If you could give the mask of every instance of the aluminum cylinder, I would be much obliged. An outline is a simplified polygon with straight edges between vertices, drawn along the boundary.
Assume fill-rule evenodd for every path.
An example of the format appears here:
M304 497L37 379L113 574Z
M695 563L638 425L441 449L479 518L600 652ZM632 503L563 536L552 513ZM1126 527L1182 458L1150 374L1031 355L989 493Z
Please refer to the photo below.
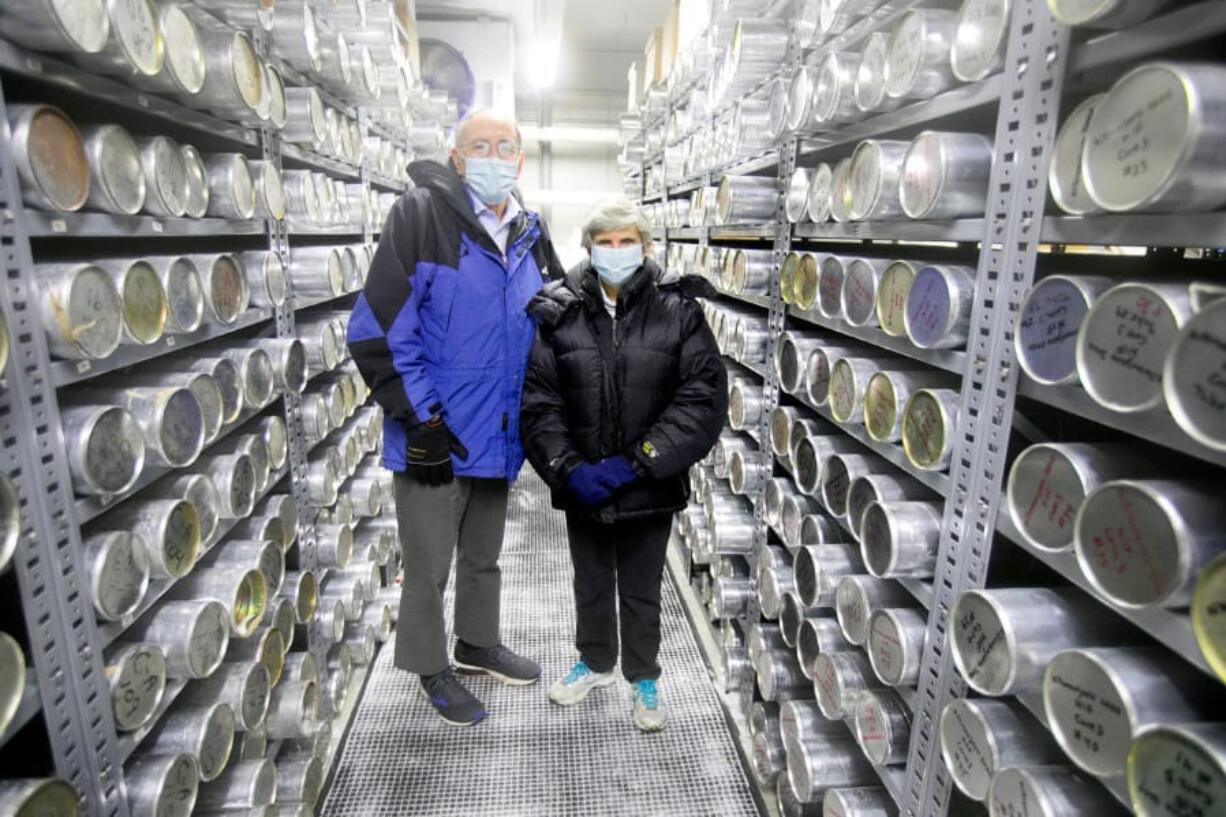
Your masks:
M954 11L939 9L916 9L908 12L894 29L890 37L885 68L885 91L891 99L925 99L935 96L953 85L954 80L949 62L956 15Z
M204 157L204 162L209 193L207 215L220 218L246 220L254 218L256 206L256 190L250 169L244 156L238 153L210 154Z
M162 755L148 755L138 754L124 766L123 774L130 811L136 817L191 817L198 794L200 769L195 756L189 753Z
M847 518L848 499L851 484L858 476L874 473L882 473L892 470L891 466L884 460L874 454L857 454L842 453L831 455L823 465L821 487L823 503L832 516L841 521Z
M790 567L785 565L767 567L759 571L757 592L762 615L768 619L778 619L782 603L783 595L794 590L794 583Z
M864 568L857 551L852 545L834 544L803 546L795 554L794 573L797 592L803 604L810 608L835 608L837 585L842 576L862 573Z
M817 76L813 102L812 117L818 125L829 128L858 119L861 114L856 104L855 95L856 80L860 57L856 52L829 52L824 58Z
M337 296L344 293L344 276L340 250L335 247L301 247L293 250L290 259L289 270L293 283L295 294L305 297L328 297Z
M327 139L327 121L325 107L317 89L313 87L287 87L285 90L287 119L281 135L288 141L304 145L312 149L320 147Z
M1018 455L1009 472L1006 490L1008 509L1016 528L1034 546L1050 552L1068 551L1073 548L1076 516L1087 495L1109 480L1125 477L1146 470L1141 458L1130 445L1118 444L1042 443L1031 446Z
M125 260L116 259L99 261L99 266L112 276L123 302L123 333L121 342L128 345L147 346L156 343L163 335L168 317L168 298L160 277L154 267L144 260Z
M742 577L717 578L712 585L712 598L709 611L714 619L723 620L736 618L746 613L752 592L749 579Z
M1009 767L1032 767L1059 763L1062 759L1059 751L1042 725L1012 700L962 699L951 700L940 713L939 730L941 757L954 782L964 794L976 801L988 800L994 776Z
M1220 492L1215 485L1158 480L1120 480L1104 483L1088 494L1075 519L1074 547L1081 570L1091 585L1112 603L1131 610L1154 606L1179 607L1189 604L1194 580L1200 569L1226 547L1226 536L1222 533Z
M199 104L222 115L234 117L246 117L256 110L264 93L264 75L258 55L247 35L227 29L208 31L201 29L205 60L204 84L194 100Z
M119 346L123 331L123 304L121 294L112 277L101 268L91 264L68 263L64 264L41 264L36 266L36 274L41 286L38 306L50 352L56 357L70 359L102 359L111 355Z
M788 647L795 647L798 639L800 626L807 617L821 613L821 608L808 608L801 601L797 593L793 589L783 593L779 618L781 625L781 631ZM802 667L802 671L806 678L811 678L811 667Z
M796 641L797 657L802 669L810 679L814 680L815 664L817 657L823 654L848 651L856 649L844 639L836 619L822 615L810 615L802 620L797 630Z
M813 168L810 178L810 186L807 196L807 218L814 223L823 223L829 220L831 216L831 202L833 178L833 172L829 165L823 162Z
M201 785L198 800L198 808L202 810L257 809L270 805L275 801L277 792L277 767L271 759L264 759L234 762L213 780Z
M914 686L919 680L920 663L925 642L927 620L921 611L911 608L880 608L873 611L868 624L868 638L866 647L873 670L881 681L891 687Z
M118 125L108 124L87 127L82 131L83 147L88 158L90 175L88 205L93 209L123 215L134 215L142 209L145 196L145 178L141 168L139 148L128 132Z
M902 260L895 260L883 271L877 294L876 311L878 324L885 333L892 337L900 337L906 334L906 315L910 292L921 264Z
M1026 374L1035 382L1045 385L1061 385L1078 382L1076 355L1078 332L1097 296L1111 286L1111 279L1105 277L1053 275L1038 281L1027 295L1019 312L1014 338L1015 355Z
M1163 390L1166 405L1181 428L1198 443L1218 451L1226 450L1226 413L1221 410L1226 401L1220 375L1223 359L1223 309L1226 303L1214 302L1204 307L1188 321L1172 343L1165 359L1162 376Z
M217 567L194 572L178 581L168 594L168 598L186 601L195 598L218 599L226 607L228 624L232 636L240 639L249 637L261 623L267 603L267 587L262 573L258 570L242 567Z
M879 370L879 362L876 358L840 357L832 365L829 386L829 404L831 414L836 421L842 423L856 423L863 422L864 411L863 398L869 378Z
M297 755L283 758L276 765L277 786L276 791L277 801L283 803L315 803L321 791L325 775L322 757Z
M717 223L723 225L760 222L770 220L773 216L779 195L778 182L775 178L743 176L724 176L719 185Z
M316 525L317 553L317 558L321 566L343 569L347 567L352 557L353 547L353 535L352 530L348 525L330 524Z
M184 386L138 387L121 390L91 389L80 392L76 397L82 400L103 401L118 405L131 413L141 431L148 461L162 466L181 467L194 461L203 447L204 439L204 420L203 411L193 392Z
M61 419L75 493L89 495L112 495L128 491L141 472L145 459L145 439L138 424L129 410L114 406L84 405L63 407L61 411Z
M1165 723L1195 722L1207 719L1215 685L1181 662L1174 661L1158 648L1073 649L1056 655L1043 674L1043 702L1052 733L1073 762L1086 771L1102 778L1124 774L1129 744L1145 727Z
M861 749L873 765L890 765L906 763L910 739L911 712L897 692L890 690L872 690L861 694L854 713L854 732Z
M20 500L12 482L6 475L0 475L0 574L7 568L16 550L21 529L20 506ZM0 322L0 333L4 332L1 320Z
M848 491L847 506L847 516L850 529L855 539L863 544L865 512L872 503L914 500L926 498L931 495L926 487L906 477L883 474L862 474L853 481Z
M1098 602L1072 588L1002 588L963 592L950 612L950 643L957 668L970 687L981 694L995 696L1038 692L1041 688L1043 671L1057 653L1073 647L1115 645L1128 636Z
M221 455L207 454L201 457L196 466L197 472L208 476L215 485L218 495L218 517L225 519L239 519L249 515L253 507L256 489L256 476L255 467L250 456L245 453L236 453Z
M821 435L804 438L795 448L792 460L796 475L797 486L805 495L818 496L821 491L824 480L823 468L832 455L846 453L852 453L860 449L858 445L852 438L845 435Z
M878 31L870 35L864 42L861 51L853 88L853 95L857 109L863 114L887 111L899 104L898 98L889 97L886 92L886 73L889 54L889 38L885 33Z
M23 0L6 4L5 32L16 42L21 42L27 47L46 51L92 54L100 52L107 43L110 32L110 22L105 3L95 0L66 4L59 4L45 0Z
M286 681L276 686L272 693L266 724L267 732L271 739L300 738L311 737L317 728L319 708L319 687L311 681Z
M921 470L942 471L948 468L957 436L957 426L959 414L959 393L952 389L920 389L912 394L903 410L902 429L902 440L904 451L910 463Z
M871 438L879 442L896 442L902 439L903 410L913 394L921 389L948 385L952 382L949 377L937 372L908 372L883 370L872 375L867 382L863 398L865 428Z
M953 219L983 215L993 157L992 141L980 134L931 131L924 131L915 137L908 148L903 163L899 194L903 210L911 219Z
M182 149L174 140L164 136L138 137L134 140L138 148L142 172L145 178L146 193L144 201L144 210L151 215L168 218L181 218L187 214L189 191L188 167Z
M149 586L150 568L146 547L137 536L125 531L96 533L83 542L92 603L99 618L108 621L120 620L135 611L143 601Z
M1205 805L1207 814L1217 806L1226 787L1226 728L1219 722L1155 726L1138 736L1130 747L1127 762L1127 787L1134 813L1139 817L1154 817L1175 812L1187 807L1190 798Z
M0 808L6 814L23 817L28 814L51 815L58 817L75 817L78 813L78 796L75 789L68 783L57 778L20 778L0 780Z
M272 161L249 161L248 164L252 177L253 184L257 194L255 217L282 221L286 215L286 192L281 172Z
M829 788L867 785L879 781L876 773L860 751L856 747L855 740L847 736L819 736L794 747L787 757L788 777L794 793L801 803L820 802Z
M1106 94L1095 94L1083 100L1064 118L1051 151L1048 174L1048 183L1050 195L1060 209L1070 215L1080 216L1097 214L1102 210L1086 190L1082 160L1087 148L1092 115L1105 99Z
M841 723L832 721L824 717L815 701L811 699L792 699L781 703L779 711L780 734L786 751L790 753L799 749L806 743L822 737L833 737L840 738L846 736L846 727ZM810 685L809 692L813 691Z
M1226 178L1218 152L1226 125L1223 90L1226 85L1226 68L1212 63L1152 62L1134 68L1116 81L1092 116L1082 163L1086 191L1099 206L1108 211L1210 211L1226 204Z
M255 634L246 638L231 641L226 658L231 663L259 663L267 669L271 685L276 688L280 681L284 665L284 657L287 650L280 630L270 626L257 630Z
M142 497L146 499L183 499L190 503L196 511L202 543L211 540L217 526L219 497L215 486L208 476L201 474L171 475L153 484L142 492Z
M258 495L267 489L271 473L268 450L263 438L257 434L230 435L210 448L210 455L221 456L242 454L247 456L252 466L254 495Z
M1114 411L1128 413L1147 411L1161 404L1163 399L1162 376L1166 354L1192 312L1186 285L1135 283L1119 284L1103 293L1093 305L1081 325L1076 342L1076 366L1083 386L1094 401Z
M991 817L1008 817L1015 814L1032 814L1038 817L1058 817L1062 815L1101 815L1105 817L1123 817L1131 812L1125 811L1104 787L1089 784L1084 777L1067 766L1047 765L1043 766L1012 766L1000 769L992 780L988 797Z
M753 385L747 380L738 379L734 381L729 392L728 409L729 424L735 430L750 430L755 429L761 421L764 403L762 389Z
M806 521L820 513L820 507L816 499L790 492L784 499L780 522L781 531L785 544L790 548L796 548L807 543L804 529Z
M189 218L197 219L205 217L208 211L210 196L207 173L203 158L194 146L188 145L181 145L180 150L183 157L187 182L187 192L185 200L185 215Z
M231 533L230 537L219 543L208 553L205 561L210 568L256 568L264 580L265 609L272 607L268 601L278 595L285 575L285 559L280 547L276 542L264 539L242 539L241 534Z
M142 743L142 750L149 755L178 755L184 753L194 755L198 762L201 782L215 780L225 769L231 754L235 732L234 713L226 703L215 703L207 706L172 706Z
M806 384L808 362L812 352L822 345L822 339L800 337L787 333L779 339L776 346L778 358L777 365L781 386L788 394L799 394L804 392Z
M840 295L840 308L843 319L853 326L858 327L875 326L878 321L876 312L877 296L882 275L891 262L885 259L854 258L845 260L843 280Z
M752 737L752 752L750 760L750 767L756 779L764 786L773 783L785 768L786 756L781 736L775 731L763 731Z
M378 642L374 626L363 621L346 623L345 634L345 643L350 644L355 665L364 666L370 664L373 659L377 648Z
M848 575L840 578L836 589L835 612L845 636L849 642L861 646L867 644L869 620L873 611L885 607L905 607L914 601L910 594L895 582L864 575Z
M748 626L746 637L746 649L749 660L755 666L762 655L773 650L786 651L786 645L783 640L780 624L766 621L755 621Z
M896 813L896 805L888 790L881 787L866 786L864 787L828 789L823 798L823 817L893 817Z
M1201 654L1219 679L1226 678L1226 611L1226 555L1218 557L1202 569L1198 577L1191 605L1191 623Z
M90 192L90 163L81 134L69 117L57 108L44 105L10 105L7 112L13 159L22 182L22 197L26 204L44 210L71 212L78 210L86 203Z
M190 683L176 700L186 704L207 705L219 700L230 706L235 716L236 729L241 732L257 728L263 723L269 704L271 685L267 668L262 663L223 663L210 677Z
M261 724L259 728L236 734L232 756L238 760L256 760L265 757L268 752L268 740Z
M799 223L805 219L808 207L808 196L811 183L811 172L805 168L798 168L793 174L790 180L786 191L785 204L786 217L790 223Z
M908 338L918 347L928 349L958 348L966 343L975 288L974 270L960 266L939 264L924 266L918 270L908 292L904 316L904 324Z
M257 423L260 437L263 441L268 454L270 468L274 473L285 467L288 457L289 439L284 420L279 415L273 414L265 417Z
M202 545L199 517L194 506L189 501L169 499L145 501L135 500L125 503L110 511L98 521L97 527L104 530L130 532L135 535L135 543L143 547L151 575L158 578L178 579L190 572L195 564Z
M842 319L841 293L846 272L843 258L833 255L827 255L821 258L818 275L817 303L819 310L824 317L834 320Z
M165 657L157 645L148 643L122 645L106 657L105 670L111 697L111 703L117 730L128 731L140 728L152 718L163 697L167 678L167 666Z
M278 597L271 601L264 616L263 625L278 633L283 655L288 653L292 646L296 629L296 613L293 601L287 598ZM284 672L284 663L282 663L282 672Z
M961 82L977 82L1003 69L1005 45L1009 29L1011 3L1007 0L965 0L958 12L951 37L950 52L950 66L954 77Z
M228 326L234 324L246 311L250 303L250 290L242 261L238 256L227 253L191 256L201 276L201 283L211 319L221 325Z
M166 311L163 329L166 334L185 334L198 331L204 318L204 299L199 272L190 258L186 256L149 256L140 261L155 270L166 300ZM125 303L129 300L125 295ZM126 305L130 310L131 304Z
M940 504L923 501L878 501L872 503L865 509L862 521L861 553L868 572L880 578L931 578L935 571L942 519Z

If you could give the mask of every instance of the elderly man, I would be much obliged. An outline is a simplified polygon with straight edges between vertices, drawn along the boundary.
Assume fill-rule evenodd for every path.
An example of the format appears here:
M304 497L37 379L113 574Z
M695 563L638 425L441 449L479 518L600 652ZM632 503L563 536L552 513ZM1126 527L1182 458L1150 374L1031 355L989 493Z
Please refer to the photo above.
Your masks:
M527 685L539 679L540 667L501 644L499 631L501 578L498 563L504 530L509 487L523 464L518 417L523 378L534 335L534 325L523 309L547 278L563 274L545 226L536 213L524 209L514 188L525 160L515 122L483 110L469 115L459 124L449 164L417 161L408 168L416 186L397 202L385 223L365 288L355 306L348 329L348 347L384 413L383 465L395 472L396 502L405 573L395 651L396 667L421 675L421 691L448 724L473 725L487 716L484 707L453 674L448 658L443 597L454 552L456 556L454 664L462 671L487 674L507 684Z

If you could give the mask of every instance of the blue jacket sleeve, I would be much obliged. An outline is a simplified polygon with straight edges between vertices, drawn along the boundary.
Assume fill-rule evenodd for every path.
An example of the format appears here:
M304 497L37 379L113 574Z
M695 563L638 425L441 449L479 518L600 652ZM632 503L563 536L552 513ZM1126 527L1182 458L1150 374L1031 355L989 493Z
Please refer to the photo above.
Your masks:
M388 416L400 420L409 428L442 411L442 404L425 368L419 310L430 285L430 276L435 266L422 259L420 236L428 228L429 213L424 191L410 191L397 202L384 225L379 244L371 264L364 289L354 307L348 327L347 342L351 353L374 398Z

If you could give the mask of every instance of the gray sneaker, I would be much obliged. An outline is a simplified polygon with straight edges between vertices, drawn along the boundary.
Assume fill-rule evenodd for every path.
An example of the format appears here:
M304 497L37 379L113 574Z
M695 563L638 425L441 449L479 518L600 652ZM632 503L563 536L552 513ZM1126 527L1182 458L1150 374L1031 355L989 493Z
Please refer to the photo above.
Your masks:
M548 691L548 697L553 703L563 706L570 706L582 702L593 689L610 685L616 681L616 676L612 671L605 673L597 673L589 668L581 659L571 669L568 674L553 684Z
M633 683L634 691L634 701L633 718L635 725L643 732L654 732L662 730L665 726L667 718L667 709L659 699L656 681L652 679L644 679Z
M540 678L541 668L534 662L518 655L508 648L501 644L488 648L476 648L457 640L454 655L456 669L471 674L487 674L505 684L512 685L529 685L534 683Z
M480 700L469 692L449 668L436 676L422 677L420 687L423 695L432 705L442 720L454 726L470 726L484 719L488 715Z

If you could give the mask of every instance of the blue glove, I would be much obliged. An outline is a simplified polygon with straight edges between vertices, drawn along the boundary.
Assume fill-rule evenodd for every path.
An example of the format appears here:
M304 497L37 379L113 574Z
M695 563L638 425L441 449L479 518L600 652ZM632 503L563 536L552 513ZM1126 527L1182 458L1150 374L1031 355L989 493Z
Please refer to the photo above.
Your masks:
M634 482L638 478L628 460L623 455L603 460L597 463L583 463L570 474L567 481L568 489L581 504L587 507L596 507L609 501L617 490Z

